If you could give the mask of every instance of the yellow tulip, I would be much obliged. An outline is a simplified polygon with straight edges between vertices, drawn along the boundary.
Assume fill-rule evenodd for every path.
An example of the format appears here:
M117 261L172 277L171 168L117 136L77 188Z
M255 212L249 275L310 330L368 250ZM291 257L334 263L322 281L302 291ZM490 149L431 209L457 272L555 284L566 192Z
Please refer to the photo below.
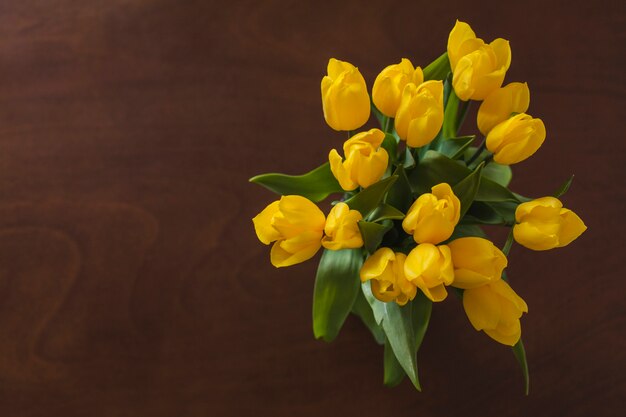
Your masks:
M408 83L404 88L400 105L398 108L395 120L395 127L399 137L403 140L406 140L408 146L413 147L421 147L431 142L438 134L442 126L444 116L443 99L443 83L439 80L431 80L423 83L418 86L412 83Z
M540 148L546 137L546 132L544 124L542 120L523 113L521 113L510 118L496 125L488 134L486 140L486 146L494 155L494 160L498 163L505 165L511 165L522 161L530 157Z
M416 294L416 287L405 278L404 270L406 255L399 253L395 253L389 248L384 247L379 249L365 261L360 271L360 278L362 282L371 281L371 287L373 295L379 300L385 302L395 301L398 305L403 305L414 298Z
M329 159L331 170L333 174L343 189L347 191L353 190L360 186L365 188L379 181L387 169L388 159L388 155L385 149L380 147L384 139L385 135L381 130L375 128L366 132L362 132L355 135L344 143L343 148L345 157L345 161L334 148L329 154Z
M325 223L325 216L317 206L309 200L303 197L295 195L282 196L281 199L270 204L263 211L253 218L256 234L260 241L265 244L275 242L271 249L270 258L272 264L276 267L283 267L293 265L307 260L314 256L321 246L321 242Z
M338 131L349 131L358 129L366 123L370 115L370 100L365 81L359 70L350 63L331 58L327 67L328 75L323 78L321 84L321 89L324 118L330 127Z
M358 248L363 246L363 240L357 223L363 219L360 212L356 210L351 210L347 204L340 202L333 207L327 217L326 224L324 229L325 235L322 240L322 244L326 249L335 250L354 248Z
M444 286L451 285L454 280L454 272L451 257L450 249L445 245L436 246L429 243L423 243L414 248L408 255L404 264L404 272L408 280L421 289L424 294L431 300L435 302L444 300L447 296L447 292Z
M456 94L462 101L473 100L483 100L493 91L501 86L511 61L511 52L508 40L499 38L487 44L481 39L476 37L474 32L468 24L457 20L455 25L449 35L447 49L453 75L453 86Z
M377 77L374 83L372 91L372 99L378 110L388 117L395 117L402 98L402 93L405 86L409 83L420 85L423 81L423 73L420 67L415 68L409 59L403 58L400 63L386 66Z
M572 211L563 207L561 201L553 197L544 197L521 204L517 207L515 215L517 223L513 230L515 240L520 244L532 250L541 251L566 246L580 236L587 228L583 221Z
M489 240L478 237L467 237L456 239L447 245L450 249L454 268L454 287L465 289L475 288L484 284L495 281L501 278L503 269L507 266L508 262L506 257L503 252L499 249Z
M523 313L528 313L528 307L524 300L516 294L504 280L497 280L491 283L464 291L463 298L464 309L473 327L478 331L482 330L490 337L502 344L513 346L519 341L521 334L520 318Z
M477 120L478 129L486 136L492 128L511 117L512 113L523 113L527 111L530 103L530 92L527 84L515 82L495 90L489 94L481 104L478 111Z
M441 183L431 188L432 193L426 193L419 196L409 209L401 225L407 234L412 234L416 243L428 243L437 244L447 239L451 236L460 217L460 201L455 195L450 186L446 183Z

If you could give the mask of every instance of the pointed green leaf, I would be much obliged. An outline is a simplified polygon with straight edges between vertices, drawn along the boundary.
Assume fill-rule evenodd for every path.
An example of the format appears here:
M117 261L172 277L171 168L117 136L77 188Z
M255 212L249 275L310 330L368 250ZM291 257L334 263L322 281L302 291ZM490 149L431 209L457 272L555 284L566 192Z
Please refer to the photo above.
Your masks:
M491 162L485 166L482 172L483 177L489 178L491 180L507 188L512 178L512 171L509 165L503 165L493 162Z
M371 290L371 285L369 281L361 284L362 292L365 298L370 305L376 322L380 326L384 317L385 311L385 303L382 302L375 298Z
M449 240L452 241L459 238L466 237L479 237L486 238L486 234L479 226L475 225L464 225L460 224L455 227L455 229L453 233Z
M404 158L402 164L402 165L405 169L409 169L414 167L416 164L416 162L414 158L411 149L412 148L406 147L404 153Z
M456 137L457 133L456 131L458 114L458 109L460 101L452 88L449 95L444 112L443 131L443 135L444 139Z
M411 205L413 201L411 189L405 168L402 166L398 166L393 175L398 177L397 181L393 185L389 190L385 202L390 205L405 213Z
M360 221L356 224L358 224L359 229L364 242L364 246L370 254L374 253L379 247L386 232L392 228L393 224L390 220L382 224L364 221Z
M258 184L280 195L299 195L307 198L315 202L323 200L330 194L343 192L343 190L333 175L330 169L330 165L328 162L315 169L303 175L290 175L275 173L263 174L250 178L250 182Z
M397 159L397 154L398 142L396 138L392 134L386 133L383 141L381 145L387 152L389 157L389 161L394 164L396 163Z
M359 317L372 334L379 345L384 345L386 338L383 329L375 320L371 306L367 301L361 289L359 289L356 299L352 308L352 312Z
M384 346L384 385L389 387L393 387L398 385L404 379L405 373L402 367L395 356L391 347L389 341L386 340Z
M478 192L481 180L481 172L485 163L481 163L472 173L452 187L453 192L459 199L461 204L460 217L462 218L471 206L477 193Z
M344 202L351 208L349 209L358 210L364 218L382 202L388 190L399 177L395 175L393 175L376 183L361 191Z
M524 346L521 338L513 348L513 352L517 360L520 365L524 379L525 390L525 394L529 396L529 386L530 382L529 377L529 371Z
M456 159L460 158L475 139L475 134L470 136L465 136L445 139L441 142L439 152L448 157L452 159Z
M418 378L416 358L416 339L414 334L411 310L410 306L401 307L394 302L384 303L384 313L382 323L383 328L395 356L409 378L417 389L421 391L421 387Z
M331 341L335 339L352 307L358 294L360 285L359 273L363 260L362 250L358 249L346 249L338 251L324 250L318 267L314 289L313 306L313 330L316 338L322 338L326 341Z
M564 182L558 190L554 193L554 197L559 198L566 193L569 189L573 181L574 177L574 175L572 175L568 180Z
M405 214L399 210L389 204L383 203L374 210L370 215L368 221L374 222L378 222L384 220L400 220L404 218Z
M502 225L506 223L503 217L487 203L476 201L472 205L466 214L462 219L461 224L477 224L498 225Z
M429 324L432 310L432 302L419 290L415 298L411 303L412 313L412 321L416 344L416 352L419 351Z
M423 69L424 80L444 80L447 75L451 70L447 52L444 52L442 55L428 65Z
M462 162L453 160L438 152L431 150L425 153L424 157L416 167L408 176L409 182L414 193L418 194L422 194L430 191L433 186L443 182L450 184L456 184L472 173ZM476 201L519 201L517 196L505 187L487 178L482 178L480 182L480 186L475 198Z

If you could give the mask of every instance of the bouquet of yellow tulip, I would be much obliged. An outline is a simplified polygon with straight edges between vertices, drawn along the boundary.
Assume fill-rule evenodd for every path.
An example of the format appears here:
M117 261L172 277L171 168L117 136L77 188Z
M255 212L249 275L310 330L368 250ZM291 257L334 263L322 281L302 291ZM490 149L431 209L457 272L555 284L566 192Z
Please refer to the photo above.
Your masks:
M512 346L523 372L528 393L528 369L521 337L520 316L529 310L525 302L506 281L507 256L514 241L531 250L544 250L566 246L587 229L582 220L559 201L571 184L572 177L552 195L531 200L507 188L513 174L509 166L526 160L540 148L547 134L542 120L527 114L531 94L526 83L513 82L501 87L512 58L509 42L500 38L488 43L477 37L468 24L457 21L448 38L447 52L423 69L414 66L408 58L382 69L373 84L371 100L363 77L355 65L330 58L327 75L320 81L325 122L335 130L349 132L341 154L335 149L330 150L328 162L303 175L264 174L249 180L282 195L252 219L258 239L265 244L273 243L269 257L273 266L284 267L308 260L324 247L317 272L313 302L313 328L315 337L330 341L336 337L349 313L359 316L380 345L384 345L384 384L396 385L407 375L419 391L416 355L429 324L432 304L445 300L451 287L458 297L472 326L502 344ZM480 101L476 123L484 138L478 146L474 146L475 136L458 136L470 102ZM510 229L509 237L501 250L482 231L481 225L499 225ZM341 192L327 216L314 203ZM373 112L381 127L357 132L369 120Z

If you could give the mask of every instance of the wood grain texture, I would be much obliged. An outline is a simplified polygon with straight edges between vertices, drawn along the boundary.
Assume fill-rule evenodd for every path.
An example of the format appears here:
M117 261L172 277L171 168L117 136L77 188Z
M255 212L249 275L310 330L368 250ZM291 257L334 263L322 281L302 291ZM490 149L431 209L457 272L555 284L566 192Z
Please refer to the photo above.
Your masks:
M349 416L353 415L486 416L621 416L626 388L625 244L624 133L626 12L623 1L506 4L502 2L358 2L270 1L26 0L0 2L0 416ZM522 379L511 352L471 328L459 303L452 298L435 306L431 324L418 357L424 393L416 393L407 381L393 390L382 387L382 351L357 319L350 318L338 339L330 345L312 339L311 300L316 261L277 271L269 263L268 249L256 241L250 219L275 197L246 181L254 174L271 171L299 173L318 165L345 137L324 125L318 88L329 56L358 64L370 86L381 67L407 56L422 67L444 51L448 32L457 17L470 22L483 38L510 38L514 60L507 81L528 81L532 95L530 113L545 120L549 135L538 155L515 167L514 188L524 194L547 195L573 172L577 179L564 201L584 218L590 230L569 248L536 254L514 245L509 271L514 288L527 300L531 311L522 321L532 380L530 397L523 397Z

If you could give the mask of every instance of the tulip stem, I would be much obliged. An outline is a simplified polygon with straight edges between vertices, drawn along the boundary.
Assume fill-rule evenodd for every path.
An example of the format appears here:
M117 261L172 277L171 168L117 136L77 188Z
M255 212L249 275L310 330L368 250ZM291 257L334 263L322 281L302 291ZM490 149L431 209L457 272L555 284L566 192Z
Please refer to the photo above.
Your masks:
M390 129L393 124L393 118L389 117L387 117L385 121L385 125L384 130L385 133L391 133L391 131Z
M511 227L511 228L504 246L502 250L506 257L509 253L513 243L514 237L513 231L513 227Z
M467 162L467 163L468 168L470 164L476 160L479 156L486 148L486 139L483 139L473 155L470 158Z

